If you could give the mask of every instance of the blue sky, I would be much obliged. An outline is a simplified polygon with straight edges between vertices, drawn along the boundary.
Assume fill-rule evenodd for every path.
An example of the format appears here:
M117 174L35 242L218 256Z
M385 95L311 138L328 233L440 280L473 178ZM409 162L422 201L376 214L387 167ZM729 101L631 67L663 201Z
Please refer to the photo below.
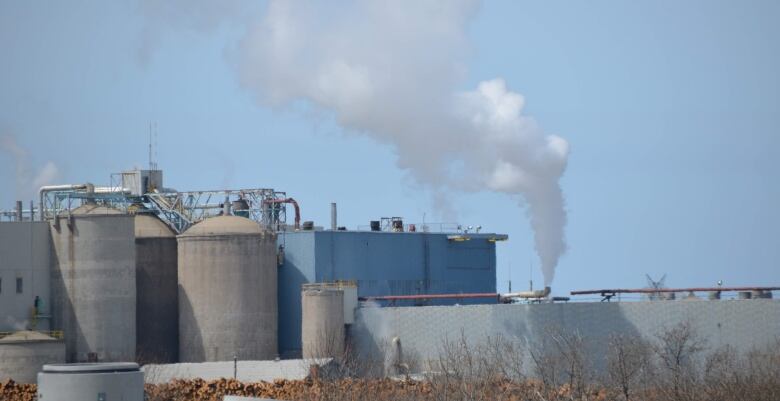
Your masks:
M780 284L780 170L775 155L780 145L780 26L780 3L773 1L670 1L632 2L603 0L584 2L491 1L481 4L468 26L469 49L459 89L469 90L482 81L502 76L510 89L525 96L527 113L548 132L568 139L571 152L561 183L566 199L568 252L561 259L553 286L558 295L575 289L644 286L644 274L667 274L669 286L705 286L722 279L727 285ZM270 187L286 191L301 202L304 219L326 224L331 200L339 203L340 223L354 228L380 216L400 215L410 222L439 219L429 191L416 184L408 172L396 167L396 149L369 137L343 131L327 111L314 112L305 105L266 107L238 81L233 54L245 28L229 19L197 27L174 23L176 14L158 19L134 2L0 2L0 135L11 135L29 154L27 162L33 172L51 161L59 168L59 182L107 182L110 173L146 164L149 121L158 126L158 159L168 185L180 189ZM486 192L448 194L461 223L509 234L511 240L498 246L499 291L510 277L515 288L526 286L531 263L536 281L542 281L526 214L511 196ZM6 151L0 157L0 208L9 208L17 197L30 197L17 191L14 158ZM247 18L260 18L266 10L261 6Z

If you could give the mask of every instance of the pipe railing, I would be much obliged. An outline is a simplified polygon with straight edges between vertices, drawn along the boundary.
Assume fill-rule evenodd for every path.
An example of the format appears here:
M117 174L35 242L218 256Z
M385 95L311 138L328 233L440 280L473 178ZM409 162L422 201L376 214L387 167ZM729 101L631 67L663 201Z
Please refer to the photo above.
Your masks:
M265 199L262 203L269 204L292 204L294 208L295 212L294 229L299 231L300 227L300 221L301 217L300 212L300 208L297 202L292 198L286 198L282 199Z
M40 220L42 221L46 219L46 210L45 199L46 195L50 192L61 191L67 191L86 190L92 184L67 184L63 185L52 185L44 186L39 189L39 200Z
M606 294L634 293L641 294L688 292L712 292L716 291L723 292L760 291L776 291L780 290L780 287L758 287L752 286L750 287L705 287L679 288L669 289L671 288L655 289L646 288L640 289L607 289L591 290L571 291L570 295L593 295L597 294L601 295Z
M494 298L498 299L502 295L497 293L463 293L459 294L428 294L406 295L373 296L363 297L359 297L359 300L364 301L389 301L412 300L446 299L461 299Z

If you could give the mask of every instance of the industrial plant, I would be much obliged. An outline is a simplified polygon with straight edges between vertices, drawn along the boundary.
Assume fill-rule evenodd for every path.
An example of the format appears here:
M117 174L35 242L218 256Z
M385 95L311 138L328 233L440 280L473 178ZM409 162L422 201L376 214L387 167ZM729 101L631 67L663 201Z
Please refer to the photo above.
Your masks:
M780 303L772 297L777 287L664 289L607 289L572 293L572 297L588 294L599 296L601 302L575 302L576 298L552 296L550 288L499 294L496 290L496 245L509 237L471 227L407 223L400 217L366 219L366 226L351 230L338 224L336 203L331 203L331 221L326 229L302 218L302 206L284 192L266 188L207 191L177 191L164 186L162 170L152 169L114 173L110 185L76 184L42 186L38 200L2 212L0 227L0 366L0 381L9 378L22 383L38 383L42 392L74 368L86 375L106 369L128 375L135 384L142 373L133 362L158 371L155 380L178 378L182 371L165 367L226 362L237 370L238 361L323 360L349 351L374 360L392 359L384 374L409 373L411 364L403 359L415 355L417 371L425 371L440 355L440 343L458 336L475 345L487 338L505 337L529 344L540 341L551 326L572 330L590 337L597 352L606 352L607 340L612 333L630 333L651 338L662 328L689 321L715 345L729 345L744 350L769 344L780 331ZM643 302L616 302L620 294L636 292L651 295ZM64 363L105 363L89 368ZM721 294L735 294L735 299L721 299ZM288 220L288 206L295 217Z

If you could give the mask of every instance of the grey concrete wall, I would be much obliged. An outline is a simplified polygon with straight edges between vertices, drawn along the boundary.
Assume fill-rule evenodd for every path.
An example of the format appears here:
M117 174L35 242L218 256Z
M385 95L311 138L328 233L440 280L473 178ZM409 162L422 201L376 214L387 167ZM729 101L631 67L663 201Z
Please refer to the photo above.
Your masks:
M205 380L212 380L222 378L232 378L234 373L234 364L232 360L223 362L186 363L170 364L154 364L142 366L146 383L156 384L169 382L175 379L186 379L201 378ZM299 380L305 378L309 373L309 368L312 363L325 364L328 359L316 360L310 360L292 359L290 360L251 361L237 361L236 377L239 381L248 382L266 381L271 382L277 379Z
M177 241L175 237L168 238L137 238L136 243L136 327L137 333L136 356L140 362L169 363L178 361L178 294L177 267Z
M32 312L35 296L40 296L44 304L43 309L44 315L49 315L51 303L50 288L50 273L51 243L48 224L44 222L2 222L0 226L0 331L13 331L28 328L32 325ZM36 328L40 330L49 330L49 318L38 319ZM23 287L20 294L16 292L16 278L21 278Z
M709 346L713 348L729 344L742 351L768 344L780 335L780 300L723 300L719 301L681 301L533 304L409 307L385 308L367 307L359 309L356 323L351 330L351 335L361 354L379 356L393 337L400 337L406 354L419 354L424 361L436 358L444 340L458 340L463 334L469 343L475 345L490 337L499 337L526 345L538 344L543 338L547 329L555 326L567 331L578 331L585 339L590 353L595 356L594 367L601 368L607 344L610 333L638 334L650 340L665 329L686 321L701 335L706 338Z

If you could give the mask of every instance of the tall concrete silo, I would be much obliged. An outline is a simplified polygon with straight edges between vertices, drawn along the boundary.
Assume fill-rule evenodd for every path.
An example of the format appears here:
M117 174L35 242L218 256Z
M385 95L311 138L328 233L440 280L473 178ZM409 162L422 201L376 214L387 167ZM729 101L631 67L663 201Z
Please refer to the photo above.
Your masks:
M264 230L255 222L246 218L234 216L221 216L205 220L195 225L178 237L179 325L179 358L181 362L194 362L231 360L234 356L244 360L261 360L274 358L277 354L277 287L276 234Z
M315 358L336 357L342 355L344 351L345 335L344 294L343 289L326 286L318 287L316 283L304 286L302 290L302 353L304 359Z
M177 294L178 290L177 271L177 242L175 232L158 218L148 214L137 214L135 218L136 286L136 356L140 363L172 363L178 360L178 311Z
M54 253L52 272L52 329L64 331L68 362L94 361L133 361L135 357L136 335L136 292L134 226L134 217L117 210L92 204L86 204L66 214L57 217L52 223L51 231Z

